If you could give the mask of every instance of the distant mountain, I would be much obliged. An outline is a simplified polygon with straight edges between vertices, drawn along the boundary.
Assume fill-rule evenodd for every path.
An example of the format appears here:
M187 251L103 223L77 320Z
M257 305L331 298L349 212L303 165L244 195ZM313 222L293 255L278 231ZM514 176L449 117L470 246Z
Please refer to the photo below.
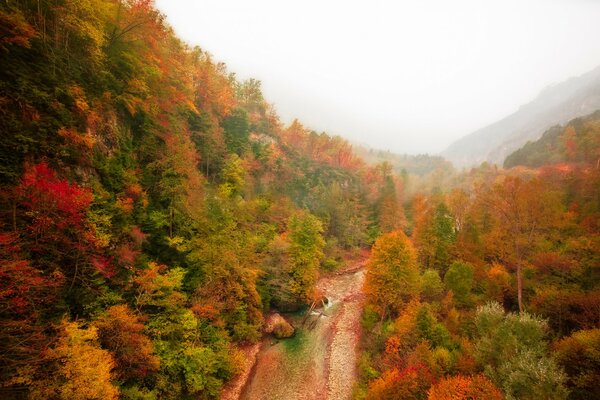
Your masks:
M521 148L509 155L504 162L504 168L510 168L516 166L524 166L536 168L548 165L567 163L579 163L592 164L598 166L600 162L600 110L589 115L572 120L565 126L555 126L546 131L538 141L530 141Z
M442 155L459 167L475 165L485 161L502 164L507 155L523 146L527 142L540 138L544 131L555 125L564 124L571 119L591 113L596 110L600 109L600 67L585 74L546 88L531 102L520 107L518 111L495 123L472 133L456 141L443 151Z

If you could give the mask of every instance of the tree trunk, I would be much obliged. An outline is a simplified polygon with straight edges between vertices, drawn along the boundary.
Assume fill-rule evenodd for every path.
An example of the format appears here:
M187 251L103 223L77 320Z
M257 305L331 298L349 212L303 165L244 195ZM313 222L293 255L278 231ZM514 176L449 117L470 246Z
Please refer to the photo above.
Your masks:
M518 295L518 299L519 313L523 313L522 292L522 269L520 261L517 266L517 277Z
M517 266L517 284L518 300L519 312L523 314L523 309L522 292L523 288L522 275L522 266L521 249L516 240L517 235L515 234L513 238L513 243L515 254L515 258Z
M170 219L169 226L169 238L172 238L173 236L173 227L174 211L172 205L169 208Z
M12 212L12 218L13 232L16 233L17 231L17 203L16 199L13 203Z

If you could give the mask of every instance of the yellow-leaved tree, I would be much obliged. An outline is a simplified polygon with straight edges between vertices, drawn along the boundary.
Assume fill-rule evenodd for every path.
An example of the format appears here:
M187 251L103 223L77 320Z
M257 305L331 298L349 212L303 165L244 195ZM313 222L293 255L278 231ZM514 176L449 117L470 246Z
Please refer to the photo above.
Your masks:
M113 377L112 370L115 363L110 353L99 346L97 331L96 327L82 328L79 323L63 320L59 328L59 335L56 345L47 352L47 358L49 362L49 369L43 371L38 379L32 379L30 398L35 399L93 400L94 399L110 400L119 398L119 390L111 381Z
M372 304L383 320L387 315L396 316L407 302L419 296L420 290L420 277L416 259L416 254L412 244L406 235L399 230L382 235L375 243L367 265L366 285L365 290L369 303Z

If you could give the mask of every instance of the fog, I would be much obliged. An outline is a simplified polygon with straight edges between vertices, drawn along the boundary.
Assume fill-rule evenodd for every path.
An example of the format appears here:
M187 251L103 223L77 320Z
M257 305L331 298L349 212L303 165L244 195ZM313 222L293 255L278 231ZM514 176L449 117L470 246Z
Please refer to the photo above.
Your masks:
M254 78L261 80L266 99L273 104L285 123L298 118L311 129L337 134L356 142L400 153L434 153L442 150L454 140L505 116L532 99L546 86L579 75L600 65L600 1L572 0L431 1L362 1L202 0L156 0L156 4L181 38L208 51L241 79Z

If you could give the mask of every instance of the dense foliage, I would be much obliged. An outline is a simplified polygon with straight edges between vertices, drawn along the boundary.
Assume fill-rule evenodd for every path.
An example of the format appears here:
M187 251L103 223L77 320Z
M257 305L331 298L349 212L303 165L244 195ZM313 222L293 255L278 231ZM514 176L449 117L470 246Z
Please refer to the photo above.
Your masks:
M504 170L485 164L459 175L449 171L449 178L410 196L406 208L408 238L400 231L382 236L375 242L368 265L360 373L356 398L501 399L585 399L597 396L598 338L600 299L600 171L592 145L600 136L595 128L595 115L570 123L564 132L573 127L573 158L562 158L559 165L546 158L538 169L519 168ZM528 145L523 150L542 148L548 140L548 134L538 142ZM408 271L414 271L417 290L408 290Z

